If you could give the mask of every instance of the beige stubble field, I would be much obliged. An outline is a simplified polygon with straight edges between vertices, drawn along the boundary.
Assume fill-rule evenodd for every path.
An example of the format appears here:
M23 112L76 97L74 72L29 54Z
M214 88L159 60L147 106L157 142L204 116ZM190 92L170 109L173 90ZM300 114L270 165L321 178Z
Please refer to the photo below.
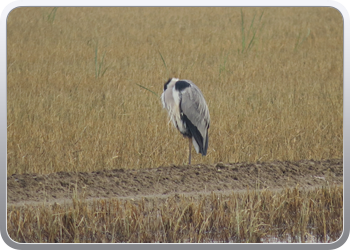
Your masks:
M160 95L165 81L170 77L190 79L200 87L208 103L211 117L208 157L195 156L192 163L241 162L254 162L259 161L342 158L343 29L341 14L332 8L242 8L247 48L255 28L256 34L251 48L242 52L241 8L57 8L53 22L49 19L52 8L18 8L9 13L7 48L8 62L7 90L8 109L8 174L19 173L49 173L59 171L91 171L99 169L156 167L162 165L186 163L187 143L169 123L159 98L136 84L144 86ZM249 28L256 13L253 29L249 32Z

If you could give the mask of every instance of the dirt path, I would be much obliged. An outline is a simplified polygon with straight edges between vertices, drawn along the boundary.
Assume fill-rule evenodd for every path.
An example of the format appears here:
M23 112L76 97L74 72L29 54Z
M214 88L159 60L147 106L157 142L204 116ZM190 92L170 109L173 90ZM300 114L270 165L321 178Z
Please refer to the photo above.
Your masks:
M327 181L331 184L343 184L343 159L338 159L320 161L306 160L294 162L282 162L278 161L263 163L244 163L205 165L181 166L169 166L150 169L130 170L108 170L86 173L60 172L47 175L34 174L12 175L7 178L7 199L8 205L21 205L30 203L63 201L71 198L76 190L88 199L117 197L122 198L128 197L133 198L143 196L165 196L173 194L192 194L215 191L236 191L259 186L260 188L279 189L287 186L292 187L298 184L302 187L309 188L325 185Z

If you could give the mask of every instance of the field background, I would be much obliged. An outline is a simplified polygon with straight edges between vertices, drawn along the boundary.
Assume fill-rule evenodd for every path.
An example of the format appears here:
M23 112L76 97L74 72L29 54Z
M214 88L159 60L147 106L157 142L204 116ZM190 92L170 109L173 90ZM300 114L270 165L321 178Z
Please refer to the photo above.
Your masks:
M160 97L164 82L170 77L192 80L203 92L209 107L211 117L208 156L193 155L191 163L248 162L286 160L343 158L343 22L341 14L334 8L276 8L206 8L202 7L184 8L137 7L129 8L44 8L30 7L14 9L9 15L7 21L7 164L8 174L35 173L45 174L60 171L89 171L120 168L150 168L162 166L186 164L188 157L187 143L168 121L167 113L162 108ZM154 91L155 95L138 85Z

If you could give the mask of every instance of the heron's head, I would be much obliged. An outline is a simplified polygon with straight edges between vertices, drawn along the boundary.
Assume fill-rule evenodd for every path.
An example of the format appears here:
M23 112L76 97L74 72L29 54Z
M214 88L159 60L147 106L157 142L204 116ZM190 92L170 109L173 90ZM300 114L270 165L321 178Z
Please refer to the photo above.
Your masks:
M175 78L169 78L168 80L164 85L164 92L168 87L170 88L174 86L175 84L179 79Z

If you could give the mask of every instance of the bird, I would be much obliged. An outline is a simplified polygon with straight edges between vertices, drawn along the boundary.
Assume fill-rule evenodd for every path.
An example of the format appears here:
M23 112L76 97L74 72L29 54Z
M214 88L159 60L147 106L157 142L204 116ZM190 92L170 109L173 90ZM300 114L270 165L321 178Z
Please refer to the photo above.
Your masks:
M164 90L161 96L163 106L168 112L169 117L173 124L185 138L188 138L189 142L189 165L191 165L191 149L193 145L197 153L201 153L203 157L207 154L208 144L208 131L210 124L210 116L208 107L203 95L199 88L190 80L181 80L177 78L170 78L164 85Z

